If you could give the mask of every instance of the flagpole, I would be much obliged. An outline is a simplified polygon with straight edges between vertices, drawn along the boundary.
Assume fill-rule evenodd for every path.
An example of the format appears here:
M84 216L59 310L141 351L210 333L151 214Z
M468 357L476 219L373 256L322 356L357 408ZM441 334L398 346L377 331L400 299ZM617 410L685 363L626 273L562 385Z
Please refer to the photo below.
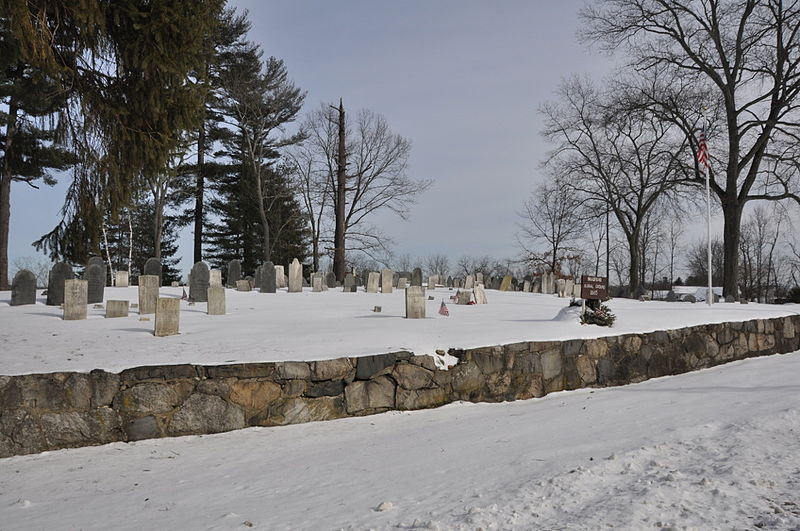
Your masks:
M708 158L704 165L705 171L706 203L707 217L707 256L708 284L707 303L710 307L713 303L712 270L712 258L711 235L711 217L710 194L710 179L709 172L710 164ZM704 116L704 129L703 131L706 143L708 141L706 134L708 122Z

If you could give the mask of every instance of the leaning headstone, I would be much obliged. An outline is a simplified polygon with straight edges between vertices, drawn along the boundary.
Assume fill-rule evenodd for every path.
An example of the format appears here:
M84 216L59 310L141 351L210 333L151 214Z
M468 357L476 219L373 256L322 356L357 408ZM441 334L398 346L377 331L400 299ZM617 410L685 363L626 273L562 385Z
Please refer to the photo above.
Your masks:
M71 266L64 262L61 262L54 265L49 274L46 305L57 306L64 303L64 282L75 277Z
M221 270L209 270L209 286L222 286L222 274Z
M247 292L251 291L251 286L250 281L246 280L240 280L236 282L236 287L237 291L243 292Z
M102 303L104 296L104 289L106 282L106 270L105 265L99 265L95 263L88 266L86 269L84 276L88 283L88 304Z
M312 292L323 292L324 278L322 273L313 273L311 276L311 282Z
M64 292L63 315L63 320L84 320L87 316L88 294L88 280L68 279L64 281Z
M201 261L194 264L191 271L190 282L189 298L196 302L207 302L207 298L208 288L210 284L210 275L208 266L203 262Z
M234 259L229 262L227 270L227 275L226 282L228 286L233 287L237 286L237 282L242 279L241 272L241 263L238 259Z
M16 273L12 282L11 299L11 306L16 306L32 304L36 304L36 277L30 270L22 269Z
M207 315L226 315L225 294L225 289L222 285L216 286L211 285L208 289L207 296Z
M467 275L464 286L464 289L473 289L475 284L475 279L473 275Z
M277 288L276 269L272 262L269 261L261 266L261 282L259 286L260 293L276 293Z
M393 271L389 269L383 269L381 272L381 293L392 293L393 289L394 275Z
M152 257L145 262L143 269L143 275L156 275L159 279L158 283L159 287L162 285L162 266L161 262L158 258Z
M139 277L138 293L139 297L138 301L139 305L139 315L156 313L156 303L158 299L159 289L159 281L157 276L153 275L143 275Z
M288 292L293 293L302 292L302 266L296 258L289 264Z
M477 304L487 304L487 300L483 284L477 283L473 290L474 297Z
M280 289L287 287L286 276L284 272L284 265L275 265L274 268L275 268L276 282L276 287Z
M380 277L380 273L376 272L369 272L367 279L366 288L366 293L377 293L379 284Z
M416 267L413 271L411 277L411 285L421 287L422 285L422 272L420 268Z
M161 337L179 334L180 299L176 298L158 298L156 304L155 319L154 336Z
M344 279L344 285L343 292L347 292L354 293L357 291L356 280L355 276L351 273L347 273Z
M511 290L512 284L512 277L511 275L507 275L505 276L504 276L499 287L500 291L507 291Z
M566 280L564 279L557 279L556 284L557 293L558 297L562 297L562 298L566 296Z
M415 319L426 317L426 300L425 289L421 286L416 286L412 285L406 289L406 318Z
M331 272L328 272L325 277L325 281L328 288L335 288L337 285L336 277L335 273Z
M113 318L128 317L129 311L129 300L107 300L106 303L106 309L105 318Z
M129 287L129 271L117 271L115 274L115 287Z
M369 276L371 273L370 271L365 269L359 278L361 285L365 286L365 288L368 284L369 278Z

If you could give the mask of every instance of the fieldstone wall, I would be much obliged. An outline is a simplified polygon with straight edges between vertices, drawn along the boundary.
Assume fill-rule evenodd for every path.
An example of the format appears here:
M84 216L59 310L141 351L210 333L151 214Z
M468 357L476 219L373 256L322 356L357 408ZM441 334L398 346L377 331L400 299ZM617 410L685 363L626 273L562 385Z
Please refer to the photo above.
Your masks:
M450 351L460 362L448 370L438 370L431 356L414 356L408 351L371 356L306 362L253 363L215 366L183 365L137 367L115 374L97 370L87 373L60 373L0 376L0 457L64 448L159 437L222 432L252 426L272 426L373 414L391 410L409 410L434 407L458 400L492 402L540 397L550 392L584 387L621 385L661 376L682 373L749 357L799 350L800 315L776 319L706 325L683 329L582 340L516 343L500 346Z

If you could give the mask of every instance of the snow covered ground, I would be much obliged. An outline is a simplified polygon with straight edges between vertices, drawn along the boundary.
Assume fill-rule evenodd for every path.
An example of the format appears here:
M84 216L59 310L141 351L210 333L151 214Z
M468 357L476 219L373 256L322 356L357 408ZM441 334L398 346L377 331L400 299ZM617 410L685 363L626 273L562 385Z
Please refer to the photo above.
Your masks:
M498 404L453 404L437 409L270 428L253 428L224 434L141 441L0 459L0 529L465 529L757 529L799 529L800 521L800 352L747 360L692 373L656 379L623 387L555 393L541 399Z
M441 288L428 293L436 298L428 303L426 320L405 320L404 292L396 291L391 294L344 293L339 290L290 294L283 290L275 295L227 290L227 316L207 316L205 302L190 306L183 301L179 336L157 338L152 335L153 321L140 321L135 309L128 318L104 319L104 310L91 307L86 321L62 321L62 309L46 306L42 297L36 305L10 307L10 292L0 292L0 375L63 371L89 371L96 368L117 371L133 366L181 363L211 364L322 359L409 350L417 354L433 354L438 349L474 347L522 341L593 337L682 327L706 323L776 317L798 313L798 305L720 304L709 307L705 304L650 302L615 299L609 304L618 317L613 329L580 325L574 312L562 312L570 300L547 295L487 290L489 304L477 306L449 305L449 318L437 314L440 302L456 292ZM105 288L105 298L138 301L137 288ZM182 288L161 288L162 296L180 297ZM382 313L372 313L373 306L382 306Z

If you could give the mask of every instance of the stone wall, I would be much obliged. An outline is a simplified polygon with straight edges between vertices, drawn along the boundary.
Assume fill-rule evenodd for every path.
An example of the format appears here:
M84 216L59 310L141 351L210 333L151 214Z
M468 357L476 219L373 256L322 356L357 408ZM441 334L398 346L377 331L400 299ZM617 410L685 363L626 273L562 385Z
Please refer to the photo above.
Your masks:
M743 358L799 350L800 315L776 319L706 325L683 329L582 340L513 343L509 345L450 351L460 362L448 370L437 370L432 357L400 352L364 357L305 362L254 363L213 366L183 365L137 367L115 374L97 370L87 373L60 373L0 376L0 457L71 447L162 437L222 432L252 426L271 426L373 414L391 410L409 410L434 407L458 400L491 402L540 397L550 392L592 386L620 385L671 374L678 374Z

